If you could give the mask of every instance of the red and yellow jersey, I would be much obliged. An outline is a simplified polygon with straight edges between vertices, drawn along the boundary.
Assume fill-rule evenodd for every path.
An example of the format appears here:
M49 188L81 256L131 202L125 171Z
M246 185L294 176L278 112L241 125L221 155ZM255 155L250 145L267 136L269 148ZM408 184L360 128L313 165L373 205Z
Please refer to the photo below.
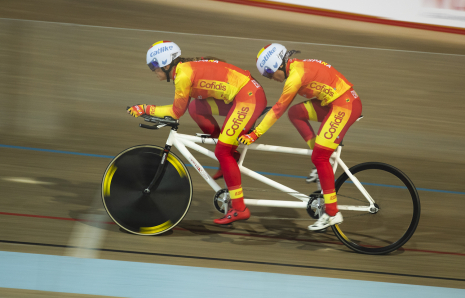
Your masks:
M320 60L312 59L301 60L297 59L289 59L286 68L287 73L289 74L284 86L282 94L279 100L267 114L260 124L255 130L256 136L260 136L268 130L282 115L287 109L297 94L309 99L316 98L321 101L322 106L328 105L353 86L344 76L327 63Z
M215 60L201 60L199 61L192 61L178 64L175 70L174 85L175 83L175 96L173 105L153 107L150 111L150 115L158 117L169 116L178 119L184 114L189 104L190 98L202 99L211 98L222 100L227 104L233 101L238 92L252 79L249 71L243 70L233 65Z

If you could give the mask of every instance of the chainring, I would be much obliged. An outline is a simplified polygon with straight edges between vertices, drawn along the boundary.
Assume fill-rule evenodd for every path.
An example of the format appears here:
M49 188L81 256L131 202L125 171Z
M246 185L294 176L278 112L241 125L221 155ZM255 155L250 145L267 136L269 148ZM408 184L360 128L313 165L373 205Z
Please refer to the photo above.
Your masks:
M324 213L324 201L323 196L320 191L316 191L309 195L309 200L307 206L307 212L311 218L316 219L317 219L321 216L319 215ZM320 199L320 204L318 204L318 199Z
M225 212L225 206L228 206L228 211L231 207L231 200L230 198L228 189L220 189L215 195L213 199L213 202L214 206L219 212L224 214Z

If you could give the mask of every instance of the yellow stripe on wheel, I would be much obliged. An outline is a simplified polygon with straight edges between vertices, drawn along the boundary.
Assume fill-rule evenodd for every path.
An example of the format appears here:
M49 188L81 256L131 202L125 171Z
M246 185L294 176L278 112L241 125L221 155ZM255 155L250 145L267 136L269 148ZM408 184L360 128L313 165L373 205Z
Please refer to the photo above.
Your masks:
M140 227L140 233L145 234L153 234L161 232L168 229L169 228L173 225L171 221L169 220L164 223L156 226L150 227Z
M108 171L105 177L104 184L104 197L109 197L110 195L110 188L112 179L117 169L117 167L113 164Z
M345 240L349 242L350 241L348 237L341 231L338 224L334 225L338 231L339 233Z
M169 154L167 158L167 159L175 168L178 172L181 178L186 176L186 173L184 168L180 161L174 157L170 154Z

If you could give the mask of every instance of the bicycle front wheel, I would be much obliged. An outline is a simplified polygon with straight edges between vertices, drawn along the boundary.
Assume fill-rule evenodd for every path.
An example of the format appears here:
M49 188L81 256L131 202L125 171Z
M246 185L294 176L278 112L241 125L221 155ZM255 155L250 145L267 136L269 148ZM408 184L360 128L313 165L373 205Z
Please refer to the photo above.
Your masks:
M123 151L112 160L106 170L102 182L102 198L105 209L114 222L123 229L131 233L141 235L154 235L163 233L175 227L185 216L190 206L193 192L191 178L184 164L177 156L170 152L166 160L166 169L157 187L147 194L143 192L149 185L156 173L161 161L163 153L163 148L151 145L142 145L129 148Z
M417 191L410 179L402 172L391 165L375 162L366 162L350 168L350 172L358 179L374 201L376 208L370 211L356 211L357 208L370 206L369 202L345 172L338 178L335 184L339 206L344 218L343 224L331 226L334 232L343 243L354 251L366 254L386 254L399 248L411 238L417 227L420 217L420 203Z

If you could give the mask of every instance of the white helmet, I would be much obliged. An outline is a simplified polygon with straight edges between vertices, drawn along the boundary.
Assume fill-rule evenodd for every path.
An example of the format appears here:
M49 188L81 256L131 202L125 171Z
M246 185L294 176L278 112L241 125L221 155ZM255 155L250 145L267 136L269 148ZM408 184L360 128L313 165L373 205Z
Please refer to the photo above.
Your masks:
M146 58L148 67L153 71L157 68L160 68L169 65L173 60L181 55L181 50L178 45L173 42L167 41L162 40L155 43L152 46L147 52Z
M266 46L260 50L257 56L256 65L258 70L263 76L268 77L272 77L273 73L277 71L283 62L284 57L287 51L287 49L282 45L277 43L273 43Z

